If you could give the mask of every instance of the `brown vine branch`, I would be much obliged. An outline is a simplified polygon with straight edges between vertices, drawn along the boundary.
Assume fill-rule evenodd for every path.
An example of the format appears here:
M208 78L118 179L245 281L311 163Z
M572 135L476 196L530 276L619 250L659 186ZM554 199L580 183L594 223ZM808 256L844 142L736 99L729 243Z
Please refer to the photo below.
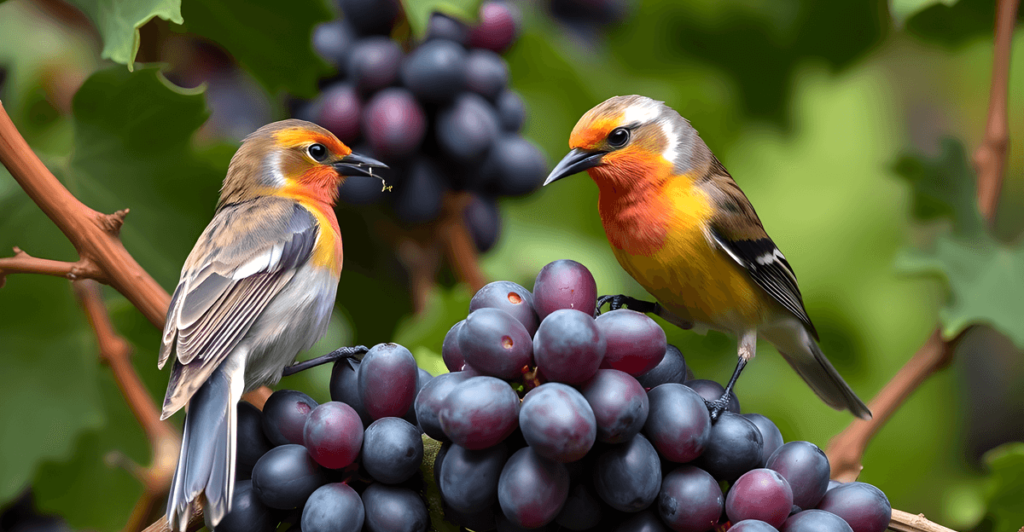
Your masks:
M956 532L953 530L933 522L925 518L923 514L912 514L896 509L892 509L892 517L888 528L897 532Z
M14 256L0 258L0 289L4 286L7 275L14 273L30 273L63 277L73 280L80 279L93 279L102 281L106 279L104 272L97 268L95 264L85 258L75 262L58 261L34 257L17 247L13 247Z
M463 211L471 199L468 194L461 194L446 194L442 208L442 214L436 225L436 231L437 237L441 244L446 259L453 269L460 280L468 284L474 293L488 283L479 266L476 249L464 220Z

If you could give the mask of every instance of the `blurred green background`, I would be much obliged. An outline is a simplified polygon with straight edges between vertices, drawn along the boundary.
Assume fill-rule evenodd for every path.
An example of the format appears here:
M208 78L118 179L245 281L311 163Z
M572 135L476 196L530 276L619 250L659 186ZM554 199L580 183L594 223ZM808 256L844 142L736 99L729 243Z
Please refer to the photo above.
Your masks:
M979 322L962 336L953 364L920 387L869 445L861 479L883 488L895 508L918 513L958 530L1015 530L1024 524L1024 453L1020 446L995 447L1024 439L1024 310L1024 260L1020 244L1024 215L1024 28L1015 32L1010 78L1010 150L995 235L957 231L973 202L973 173L966 159L983 138L991 75L994 2L979 0L775 0L644 0L633 3L626 19L595 34L582 34L552 18L540 2L521 2L521 38L505 56L529 111L524 135L539 145L553 164L566 152L570 128L587 109L612 95L638 93L665 101L690 120L754 203L766 228L798 272L807 307L821 334L823 349L859 395L869 400L926 340L940 318L951 334ZM335 15L323 0L151 0L124 3L116 0L9 0L0 3L0 100L33 149L76 196L98 211L132 209L121 235L127 248L164 287L172 290L185 257L211 215L228 160L241 137L265 121L287 117L287 96L314 96L317 80L331 72L308 45L311 28ZM142 488L126 470L108 465L113 452L146 465L148 444L107 371L97 361L95 340L65 280L20 274L9 278L0 299L0 508L12 504L30 487L39 512L59 514L74 529L119 530ZM412 316L406 274L381 235L386 213L342 205L339 210L347 260L330 333L303 358L346 345L394 340L409 347L428 371L444 371L437 354L445 331L465 315L471 293L444 269L425 313ZM596 212L597 188L582 174L522 199L502 200L503 233L496 248L480 259L489 280L510 279L531 288L536 272L551 259L575 259L592 269L601 293L646 294L614 262ZM822 447L852 419L821 404L771 347L765 345L736 390L745 411L764 413L778 424L786 439L807 439ZM17 245L38 257L75 261L71 245L0 167L0 250ZM104 289L115 326L135 347L135 367L159 401L168 376L155 368L158 333L121 295ZM701 336L663 324L699 377L726 381L734 364L734 339L718 333ZM304 390L318 400L327 400L328 367L284 379L280 386ZM921 261L951 233L960 235L960 255ZM475 12L475 2L406 0L420 8ZM234 59L239 69L208 69L203 54ZM237 88L234 107L217 91L227 78ZM159 72L191 88L174 88ZM125 64L138 49L133 73ZM949 175L967 186L949 186Z

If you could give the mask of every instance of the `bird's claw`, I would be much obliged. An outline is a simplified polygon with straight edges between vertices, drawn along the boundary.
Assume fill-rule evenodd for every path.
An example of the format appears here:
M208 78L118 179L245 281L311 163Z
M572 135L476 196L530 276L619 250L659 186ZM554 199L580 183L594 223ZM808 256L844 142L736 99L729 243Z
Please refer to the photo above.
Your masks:
M325 355L288 366L283 369L282 376L289 376L307 369L346 358L350 358L358 355L365 354L369 349L364 346L356 346L352 347L341 347Z
M636 311L644 313L657 313L658 303L639 300L635 298L620 294L616 295L606 295L598 297L595 311L595 315L601 315L601 309L607 302L610 311L620 310L624 306Z

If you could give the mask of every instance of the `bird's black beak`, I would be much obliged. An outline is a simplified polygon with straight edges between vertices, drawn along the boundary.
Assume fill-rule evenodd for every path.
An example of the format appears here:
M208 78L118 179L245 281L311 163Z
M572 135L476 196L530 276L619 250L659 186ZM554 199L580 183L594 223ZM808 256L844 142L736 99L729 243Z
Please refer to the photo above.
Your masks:
M342 176L366 176L378 178L383 180L382 176L373 174L373 169L388 169L389 167L383 163L370 157L352 153L332 164L333 168Z
M572 150L556 165L543 184L545 186L560 179L599 165L603 156L608 152L602 151L585 150L578 148Z

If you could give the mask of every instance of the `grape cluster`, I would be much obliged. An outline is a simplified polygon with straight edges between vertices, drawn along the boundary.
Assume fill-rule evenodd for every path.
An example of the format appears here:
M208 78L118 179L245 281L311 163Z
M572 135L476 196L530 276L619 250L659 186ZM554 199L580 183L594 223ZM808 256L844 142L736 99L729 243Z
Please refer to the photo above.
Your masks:
M594 40L599 37L604 29L619 23L626 19L636 6L634 0L548 0L548 10L554 18L582 37Z
M446 190L469 191L474 197L463 212L477 246L482 252L491 247L498 235L499 221L495 198L528 194L540 186L547 172L547 163L539 148L519 135L525 119L525 106L520 96L509 88L509 67L500 55L517 39L517 10L503 2L486 2L480 6L478 25L471 27L439 13L432 14L424 41L400 43L388 36L402 16L398 0L337 0L344 18L318 27L313 36L315 49L338 68L338 77L325 81L320 96L297 111L297 115L326 127L356 151L376 157L392 167L383 173L393 192L385 195L378 180L367 177L350 177L340 189L342 199L353 204L371 204L387 197L398 220L411 224L427 223L440 215Z

